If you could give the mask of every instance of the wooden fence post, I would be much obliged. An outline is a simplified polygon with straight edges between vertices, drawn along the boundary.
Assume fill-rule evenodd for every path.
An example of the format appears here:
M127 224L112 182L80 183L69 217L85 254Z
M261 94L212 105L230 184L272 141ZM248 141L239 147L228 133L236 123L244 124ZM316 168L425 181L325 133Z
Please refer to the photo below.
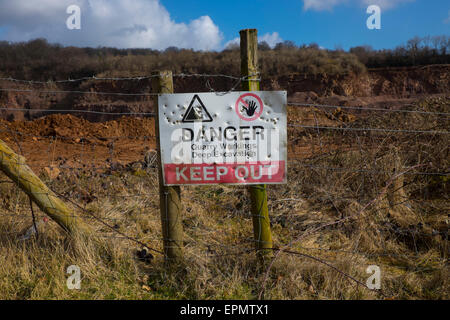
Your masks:
M182 259L183 255L183 230L181 212L181 190L179 186L171 187L164 187L163 178L159 130L159 117L158 98L155 98L155 105L156 114L155 123L155 132L157 144L157 150L159 165L159 182L160 204L160 209L164 249L165 257L168 262L173 262ZM174 91L172 71L159 71L152 74L152 92L157 93L164 93L168 94Z
M84 233L89 231L88 227L80 221L78 221L74 212L52 191L42 182L25 162L25 158L17 154L0 139L0 170L4 172L13 182L17 184L22 191L26 193L36 205L53 220L60 225L63 229L72 234L78 231Z
M265 255L271 255L272 251L272 236L271 232L267 201L267 189L266 185L251 185L249 189L251 200L251 205L254 233L254 239L258 250ZM260 77L258 67L258 48L257 29L246 29L240 31L240 37L241 41L240 45L241 51L241 75L248 78L243 82L242 87L243 91L260 91Z

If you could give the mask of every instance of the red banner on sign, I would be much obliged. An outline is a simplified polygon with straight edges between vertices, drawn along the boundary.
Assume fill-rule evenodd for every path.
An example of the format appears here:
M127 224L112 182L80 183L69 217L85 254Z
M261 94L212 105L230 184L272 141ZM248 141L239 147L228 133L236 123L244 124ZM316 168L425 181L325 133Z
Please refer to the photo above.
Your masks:
M166 164L164 167L164 172L166 184L171 185L202 184L260 184L280 183L284 182L286 174L285 170L286 166L285 161L246 163L240 164L236 163L224 164Z

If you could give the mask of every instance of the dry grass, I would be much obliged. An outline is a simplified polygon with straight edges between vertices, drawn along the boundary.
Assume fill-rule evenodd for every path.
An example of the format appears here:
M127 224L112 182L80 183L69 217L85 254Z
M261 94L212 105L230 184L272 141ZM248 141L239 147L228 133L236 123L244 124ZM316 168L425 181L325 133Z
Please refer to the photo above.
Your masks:
M265 286L262 298L270 299L448 299L448 176L406 174L399 176L383 194L386 182L414 165L424 164L411 172L448 172L448 142L444 136L355 136L337 133L324 133L319 136L327 142L338 141L343 145L353 143L351 151L318 151L307 159L291 162L289 169L289 184L269 188L270 209L275 246L280 248L322 224L349 217L344 223L328 227L304 237L292 246L291 250L318 257L364 283L369 276L365 269L370 265L381 266L383 295L355 283L329 267L307 257L284 253L276 260L265 283L267 266L262 266L252 249L252 225L247 191L243 188L222 186L183 188L185 243L185 260L170 271L158 253L150 263L137 260L139 245L120 236L94 219L84 211L77 210L77 214L97 231L89 241L68 239L52 221L40 228L40 237L20 242L19 235L32 224L27 198L11 183L0 183L0 299L257 299ZM114 228L145 243L150 247L161 250L156 168L138 169L134 168L96 172L85 170L62 171L56 181L43 176L51 187L80 204ZM448 123L440 119L422 119L415 114L399 120L388 113L384 119L359 116L356 125L376 127L378 121L384 126L448 130ZM66 270L69 265L79 265L82 273L82 290L68 290ZM449 107L448 99L423 102L420 108L436 112ZM304 135L318 144L318 137L300 130L296 135ZM378 197L378 201L362 210L371 201Z

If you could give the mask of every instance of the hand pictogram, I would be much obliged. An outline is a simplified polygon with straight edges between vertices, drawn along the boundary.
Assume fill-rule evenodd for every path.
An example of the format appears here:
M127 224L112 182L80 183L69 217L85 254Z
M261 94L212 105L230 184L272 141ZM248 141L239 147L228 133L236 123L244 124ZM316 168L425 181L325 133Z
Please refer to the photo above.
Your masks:
M256 103L257 102L247 100L246 102L248 107L243 107L245 110L248 117L252 117L255 113L258 107Z

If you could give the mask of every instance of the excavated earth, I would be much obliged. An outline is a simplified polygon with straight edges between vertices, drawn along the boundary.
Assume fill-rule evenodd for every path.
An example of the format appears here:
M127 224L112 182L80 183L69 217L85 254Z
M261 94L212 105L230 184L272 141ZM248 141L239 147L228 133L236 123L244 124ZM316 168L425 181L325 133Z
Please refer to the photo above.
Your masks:
M47 167L72 168L100 168L120 166L142 160L148 152L156 148L154 118L148 115L139 117L128 117L106 114L73 112L54 112L58 110L79 110L101 112L141 112L150 113L154 112L152 96L114 96L90 94L41 93L42 86L28 86L1 81L0 88L28 89L34 92L0 92L0 138L18 152L24 155L32 168L40 170ZM301 108L294 103L319 104L368 108L383 108L398 109L415 102L426 96L438 96L450 92L450 65L370 70L361 76L326 77L308 77L300 75L292 75L264 81L261 86L265 90L287 90L289 103L288 120L290 124L337 126L345 122L352 122L365 115L353 112L346 115L341 109L337 117L330 117L329 113L312 108ZM110 82L86 81L74 87L57 87L53 85L45 85L45 90L79 90L84 92L129 93L151 93L151 83L143 81ZM309 132L297 127L289 127L289 158L305 158L314 153L318 144L326 147L326 151L340 147L322 137L316 137L322 141L315 141ZM175 92L206 92L205 79L185 78L175 78ZM209 85L219 91L228 90L234 83L230 80L210 79Z

